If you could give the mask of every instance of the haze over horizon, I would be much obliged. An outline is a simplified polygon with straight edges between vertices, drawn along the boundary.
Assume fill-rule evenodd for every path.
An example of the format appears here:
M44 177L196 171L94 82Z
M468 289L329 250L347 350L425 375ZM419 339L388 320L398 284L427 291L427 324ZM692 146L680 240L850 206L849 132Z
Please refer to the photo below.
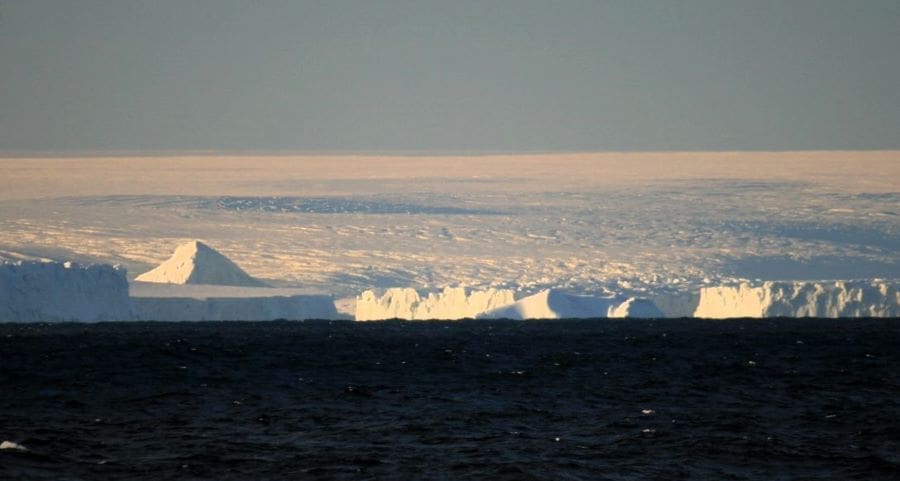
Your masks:
M855 2L817 1L573 1L558 5L528 0L460 1L356 1L304 2L262 1L58 2L38 1L0 3L0 153L29 153L214 151L432 153L736 150L887 150L900 148L900 52L900 3L890 0Z

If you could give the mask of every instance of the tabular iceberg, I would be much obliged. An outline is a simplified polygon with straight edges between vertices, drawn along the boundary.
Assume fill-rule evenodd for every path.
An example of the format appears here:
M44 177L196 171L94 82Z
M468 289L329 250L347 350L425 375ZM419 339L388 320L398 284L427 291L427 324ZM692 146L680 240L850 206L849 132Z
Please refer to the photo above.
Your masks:
M0 264L0 321L29 322L54 321L97 321L130 320L134 318L134 309L130 298L125 269L108 265L94 265L84 266L72 263L30 261Z
M746 283L735 286L701 288L699 304L693 316L702 318L773 317L900 317L900 293L895 282L872 280L868 281L838 281L766 282L756 286Z
M482 313L478 318L485 319L551 319L574 318L620 318L624 317L641 318L660 318L665 316L650 300L615 296L607 297L570 294L556 289L548 289L522 299L512 304Z
M186 297L152 298L133 298L140 320L170 321L265 321L279 319L295 320L318 319L332 320L340 318L330 296L299 295L297 296L278 296L235 298L212 298L198 299Z
M389 288L380 296L371 290L363 292L357 299L356 310L356 321L392 319L419 320L433 319L452 320L468 318L487 319L507 318L512 319L593 318L620 317L651 318L665 317L663 313L649 300L629 298L623 296L607 297L573 295L555 289L545 290L517 301L512 290L501 289L473 290L458 288L445 288L442 292L423 295L411 288Z
M141 320L174 321L263 321L278 319L296 320L313 319L341 319L331 296L306 292L302 289L246 287L206 285L181 285L134 282L131 286L132 299L135 305L137 318Z
M355 316L356 320L361 321L391 319L419 320L436 319L452 320L474 318L484 312L514 303L514 291L505 289L472 290L462 287L449 287L438 293L430 293L424 298L413 288L388 288L380 297L375 291L367 290L357 297Z

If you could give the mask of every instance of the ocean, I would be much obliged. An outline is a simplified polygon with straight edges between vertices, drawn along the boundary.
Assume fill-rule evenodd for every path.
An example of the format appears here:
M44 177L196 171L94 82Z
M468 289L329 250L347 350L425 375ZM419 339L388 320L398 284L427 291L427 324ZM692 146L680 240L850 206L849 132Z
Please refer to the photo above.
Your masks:
M786 319L714 321L683 320L639 320L400 322L258 322L46 324L0 324L0 439L21 444L28 450L0 449L0 480L302 479L677 480L900 480L900 323L896 320L848 320Z

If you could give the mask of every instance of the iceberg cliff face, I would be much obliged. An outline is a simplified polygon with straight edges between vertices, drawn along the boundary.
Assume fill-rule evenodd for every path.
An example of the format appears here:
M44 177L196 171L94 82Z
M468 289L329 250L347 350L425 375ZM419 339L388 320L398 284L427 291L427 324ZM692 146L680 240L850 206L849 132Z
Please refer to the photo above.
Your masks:
M183 297L134 298L139 320L172 321L265 321L279 319L294 320L317 319L329 320L339 318L331 297L322 295L299 295L289 296L196 299Z
M482 291L471 291L464 288L445 288L441 293L431 293L424 297L412 288L392 288L379 297L374 291L366 291L357 298L356 311L356 320L379 320L396 318L409 320L474 318L481 319L540 319L630 317L637 318L664 317L663 313L649 300L620 296L608 297L573 295L554 289L545 290L517 301L512 290L489 289Z
M874 280L868 281L775 282L766 282L758 286L743 283L737 286L703 288L700 293L700 302L693 316L702 318L771 317L891 317L900 316L900 294L896 283Z
M484 319L532 319L619 318L627 317L638 318L659 318L665 315L649 300L616 296L608 297L577 295L570 294L554 289L549 289L527 297L507 306L485 312L477 317Z
M340 319L332 297L328 295L311 293L298 288L275 288L188 284L181 285L154 283L135 281L130 285L132 298L136 308L138 320L178 321L265 321L277 319L297 320L312 319Z
M357 321L380 320L397 318L408 320L442 319L451 320L473 318L486 311L510 304L515 301L513 291L503 289L471 290L462 287L446 288L441 292L429 294L424 298L413 288L388 288L381 297L371 290L365 291L357 298L355 316Z
M662 318L667 317L665 313L656 306L655 303L647 299L635 298L629 298L620 304L612 306L608 309L608 318Z
M74 263L42 262L16 262L0 264L0 321L29 322L54 321L99 321L130 320L134 318L134 310L129 295L126 271L122 268L105 265L82 266Z

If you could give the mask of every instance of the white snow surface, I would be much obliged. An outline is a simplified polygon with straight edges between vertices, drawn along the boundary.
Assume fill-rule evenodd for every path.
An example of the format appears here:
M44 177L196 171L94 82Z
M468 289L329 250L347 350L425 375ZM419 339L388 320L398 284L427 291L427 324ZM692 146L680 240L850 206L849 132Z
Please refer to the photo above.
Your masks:
M900 293L895 282L876 280L855 281L766 282L755 286L745 282L735 286L701 288L699 304L694 315L703 318L726 318L749 317L754 318L777 317L826 317L831 318L854 317L900 317Z
M564 319L587 318L622 318L626 317L641 318L657 318L665 316L650 300L642 299L628 298L620 296L608 296L575 295L556 289L547 289L519 300L509 305L490 310L479 315L479 319Z
M367 290L357 297L355 319L359 321L382 320L389 319L424 320L432 319L453 320L475 318L482 313L514 302L514 291L506 289L473 290L462 287L448 287L439 292L433 292L423 295L411 288L388 288L380 297L374 290Z
M178 246L172 256L157 267L137 277L136 280L146 282L181 284L196 284L259 287L266 286L263 282L253 278L225 256L200 241L194 240Z
M31 261L19 261L10 263L0 263L0 321L29 322L80 321L89 322L98 321L131 320L134 316L125 269L108 265L93 265L85 266L68 262L64 263Z
M314 319L347 319L336 311L334 300L330 295L318 294L295 288L244 287L213 285L179 285L150 283L136 281L131 284L132 297L139 320L174 321L263 321L279 319L295 320Z

